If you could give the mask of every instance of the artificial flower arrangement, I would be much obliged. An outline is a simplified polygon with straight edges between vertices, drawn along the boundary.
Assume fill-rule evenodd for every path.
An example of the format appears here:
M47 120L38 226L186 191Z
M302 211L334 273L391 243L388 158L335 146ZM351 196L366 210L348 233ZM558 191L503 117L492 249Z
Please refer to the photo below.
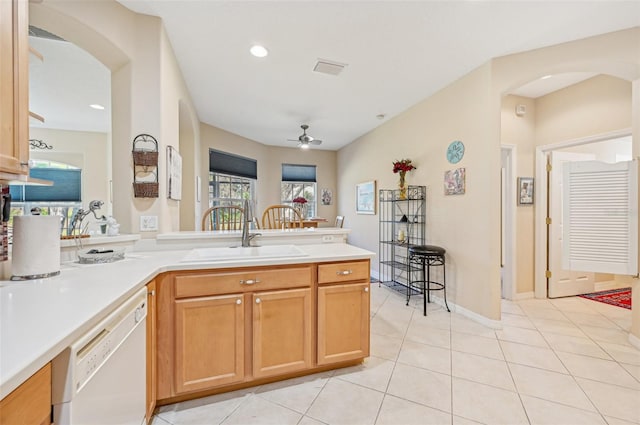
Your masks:
M401 160L396 160L393 164L393 172L395 173L402 172L400 173L405 173L412 170L418 168L413 165L411 160L409 159L403 159Z
M405 178L406 173L412 170L417 168L412 163L411 159L404 159L400 160L393 161L393 173L400 173L399 188L399 192L398 199L403 200L407 198L407 189L406 185Z
M292 202L298 204L306 204L308 201L303 197L297 197L293 199Z

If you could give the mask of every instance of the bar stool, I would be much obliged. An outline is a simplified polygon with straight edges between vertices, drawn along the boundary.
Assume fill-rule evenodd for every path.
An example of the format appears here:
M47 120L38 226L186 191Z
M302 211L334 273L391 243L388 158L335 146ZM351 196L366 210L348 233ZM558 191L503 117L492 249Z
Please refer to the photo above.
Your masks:
M423 314L427 316L427 302L430 302L430 290L442 290L444 295L444 300L446 308L450 313L446 297L446 284L445 249L441 247L432 245L415 245L409 247L409 266L413 265L417 265L421 267L422 275L422 280L412 280L413 274L409 270L409 283L407 289L407 304L408 306L411 294L411 289L414 284L419 284L423 290L424 298ZM442 282L437 282L431 281L430 274L430 268L433 266L443 266L443 278Z

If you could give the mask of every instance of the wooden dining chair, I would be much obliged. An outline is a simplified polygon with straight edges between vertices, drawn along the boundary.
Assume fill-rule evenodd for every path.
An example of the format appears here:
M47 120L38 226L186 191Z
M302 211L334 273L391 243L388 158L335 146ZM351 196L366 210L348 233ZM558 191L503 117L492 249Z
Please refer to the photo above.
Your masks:
M340 216L336 216L335 224L334 227L338 228L342 228L344 223L344 218L346 217L338 215Z
M262 218L262 229L276 229L299 228L303 228L303 220L302 216L298 210L288 205L271 205L265 209Z
M243 225L244 217L244 212L243 208L236 206L215 206L206 210L202 219L202 230L206 231L213 230L241 230Z

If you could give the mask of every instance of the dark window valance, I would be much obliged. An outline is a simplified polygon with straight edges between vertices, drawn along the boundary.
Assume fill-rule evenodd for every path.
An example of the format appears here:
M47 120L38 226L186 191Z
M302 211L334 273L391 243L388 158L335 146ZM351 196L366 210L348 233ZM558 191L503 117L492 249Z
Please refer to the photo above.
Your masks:
M282 181L297 182L316 182L316 166L314 165L282 164Z
M210 171L212 172L248 178L257 179L257 161L253 159L248 158L216 150L210 148L209 153L209 157Z

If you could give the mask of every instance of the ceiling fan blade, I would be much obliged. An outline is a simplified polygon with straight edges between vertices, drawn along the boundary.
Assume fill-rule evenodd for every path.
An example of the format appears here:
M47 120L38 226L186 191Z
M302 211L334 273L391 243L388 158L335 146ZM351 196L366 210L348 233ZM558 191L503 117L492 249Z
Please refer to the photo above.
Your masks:
M320 145L322 142L323 141L318 139L314 139L309 142L309 143L315 145Z

